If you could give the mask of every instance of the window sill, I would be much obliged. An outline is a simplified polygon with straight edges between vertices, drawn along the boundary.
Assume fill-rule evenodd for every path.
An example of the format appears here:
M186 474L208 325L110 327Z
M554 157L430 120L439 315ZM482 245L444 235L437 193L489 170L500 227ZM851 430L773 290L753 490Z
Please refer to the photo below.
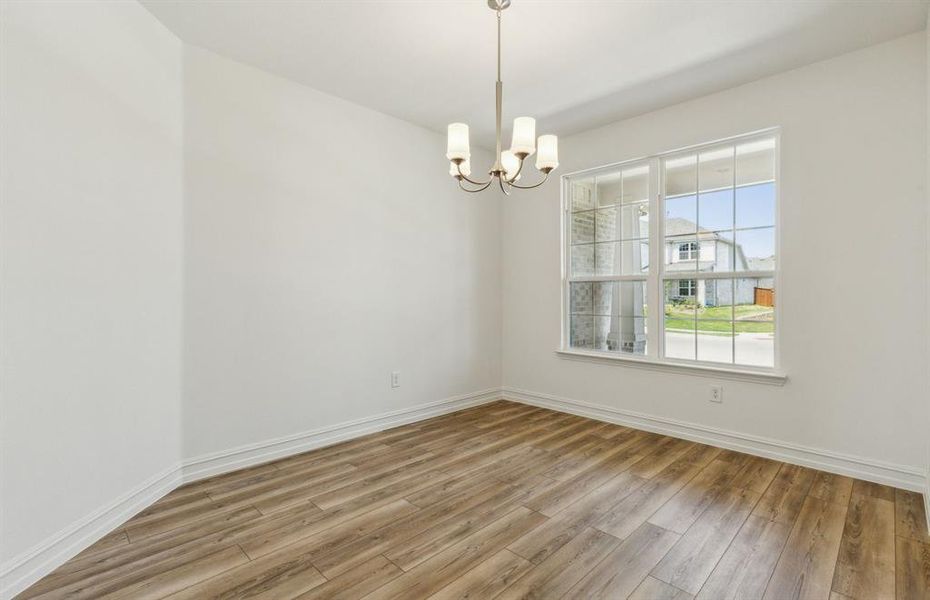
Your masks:
M719 367L702 364L692 364L662 361L646 357L625 356L613 353L570 349L560 349L555 351L561 358L611 364L617 364L657 371L732 380L745 381L779 386L784 385L787 380L787 376L783 374L769 371Z

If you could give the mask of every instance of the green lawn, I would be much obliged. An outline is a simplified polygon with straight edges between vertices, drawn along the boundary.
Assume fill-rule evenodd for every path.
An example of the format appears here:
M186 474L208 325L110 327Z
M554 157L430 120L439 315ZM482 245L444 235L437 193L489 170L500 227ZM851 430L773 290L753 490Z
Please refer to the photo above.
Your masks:
M774 333L774 322L759 319L774 319L774 308L755 305L740 305L735 307L700 307L696 309L697 319L696 329L703 332L727 335L732 333L734 328L737 333ZM675 304L665 304L665 325L666 329L691 331L695 329L695 305ZM735 316L735 326L731 329L731 315Z

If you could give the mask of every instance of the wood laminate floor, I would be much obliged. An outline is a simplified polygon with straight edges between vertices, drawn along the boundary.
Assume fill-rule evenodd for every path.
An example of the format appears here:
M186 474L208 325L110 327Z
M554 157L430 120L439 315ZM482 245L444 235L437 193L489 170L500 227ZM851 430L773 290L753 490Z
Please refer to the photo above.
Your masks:
M19 598L191 598L333 599L574 598L709 600L739 599L924 600L930 597L930 543L918 494L691 442L514 403L499 401L180 487L21 594Z

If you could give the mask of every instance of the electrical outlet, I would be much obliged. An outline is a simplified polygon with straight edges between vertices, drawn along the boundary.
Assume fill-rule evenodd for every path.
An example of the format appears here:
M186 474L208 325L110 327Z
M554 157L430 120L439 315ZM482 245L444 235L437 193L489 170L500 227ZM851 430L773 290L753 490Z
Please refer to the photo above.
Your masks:
M722 403L723 399L723 386L711 386L711 394L709 398L710 402L718 403Z
M400 371L393 371L391 374L391 387L396 388L400 387Z

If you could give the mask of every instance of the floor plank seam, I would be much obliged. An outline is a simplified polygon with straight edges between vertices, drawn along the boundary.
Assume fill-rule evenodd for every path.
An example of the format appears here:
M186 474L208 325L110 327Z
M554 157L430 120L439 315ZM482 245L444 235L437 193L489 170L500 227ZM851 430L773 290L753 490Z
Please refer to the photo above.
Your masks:
M898 546L897 542L898 536L898 526L899 524L897 516L897 496L896 494L894 510L895 517L893 521L894 557L895 571L897 566L897 550ZM899 598L897 586L898 582L897 572L895 572L894 583L894 597L895 599ZM850 500L852 495L850 494Z
M775 575L775 571L778 567L778 563L781 562L781 558L785 551L785 549L788 545L788 540L791 536L791 530L794 529L794 525L797 520L797 516L795 516L791 523L785 540L778 552L778 556L772 564L772 569L762 589L762 597L768 591L769 585L772 581L772 577ZM778 471L768 484L759 496L759 501L760 503L775 483L778 478ZM775 519L770 518L765 519L770 523L774 523ZM750 516L752 516L752 512L749 512ZM701 591L698 591L698 595L700 595ZM704 585L708 584L705 580ZM738 531L736 535L740 535ZM781 469L779 466L779 472Z
M665 581L662 582L665 583L671 587L683 593L693 597L696 598L698 594L691 595L687 590L684 590L677 586L672 583ZM651 573L646 577L652 577L658 579L653 575ZM646 579L645 577L644 580Z
M380 556L386 560L395 567L402 573L407 573L408 571L404 569L399 565L382 553L382 554L377 555ZM413 567L410 569L414 568L416 567Z
M241 545L237 543L236 546L249 562L252 562L253 560L248 554L242 547Z
M841 540L845 537L848 523L847 517L855 495L854 490L850 494L848 500L847 498L846 506L843 517L844 521L843 531L841 535ZM839 591L834 590L837 564L839 557L839 551L842 547L842 541L837 548L837 555L834 559L834 567L830 579L830 592L836 591L839 595Z
M830 575L829 579L830 583L830 592L834 591L833 588L836 575L837 566L839 555L839 551L843 545L838 544L837 549L837 553L833 560L833 568ZM843 535L845 535L845 529L846 527L844 522L844 532L841 535L841 540ZM845 522L845 514L844 516L844 520Z
M533 569L539 564L534 562L529 558L521 554L513 548L511 546L521 538L519 538L513 542L504 547L509 551L533 565ZM533 531L531 531L523 535L527 535Z

